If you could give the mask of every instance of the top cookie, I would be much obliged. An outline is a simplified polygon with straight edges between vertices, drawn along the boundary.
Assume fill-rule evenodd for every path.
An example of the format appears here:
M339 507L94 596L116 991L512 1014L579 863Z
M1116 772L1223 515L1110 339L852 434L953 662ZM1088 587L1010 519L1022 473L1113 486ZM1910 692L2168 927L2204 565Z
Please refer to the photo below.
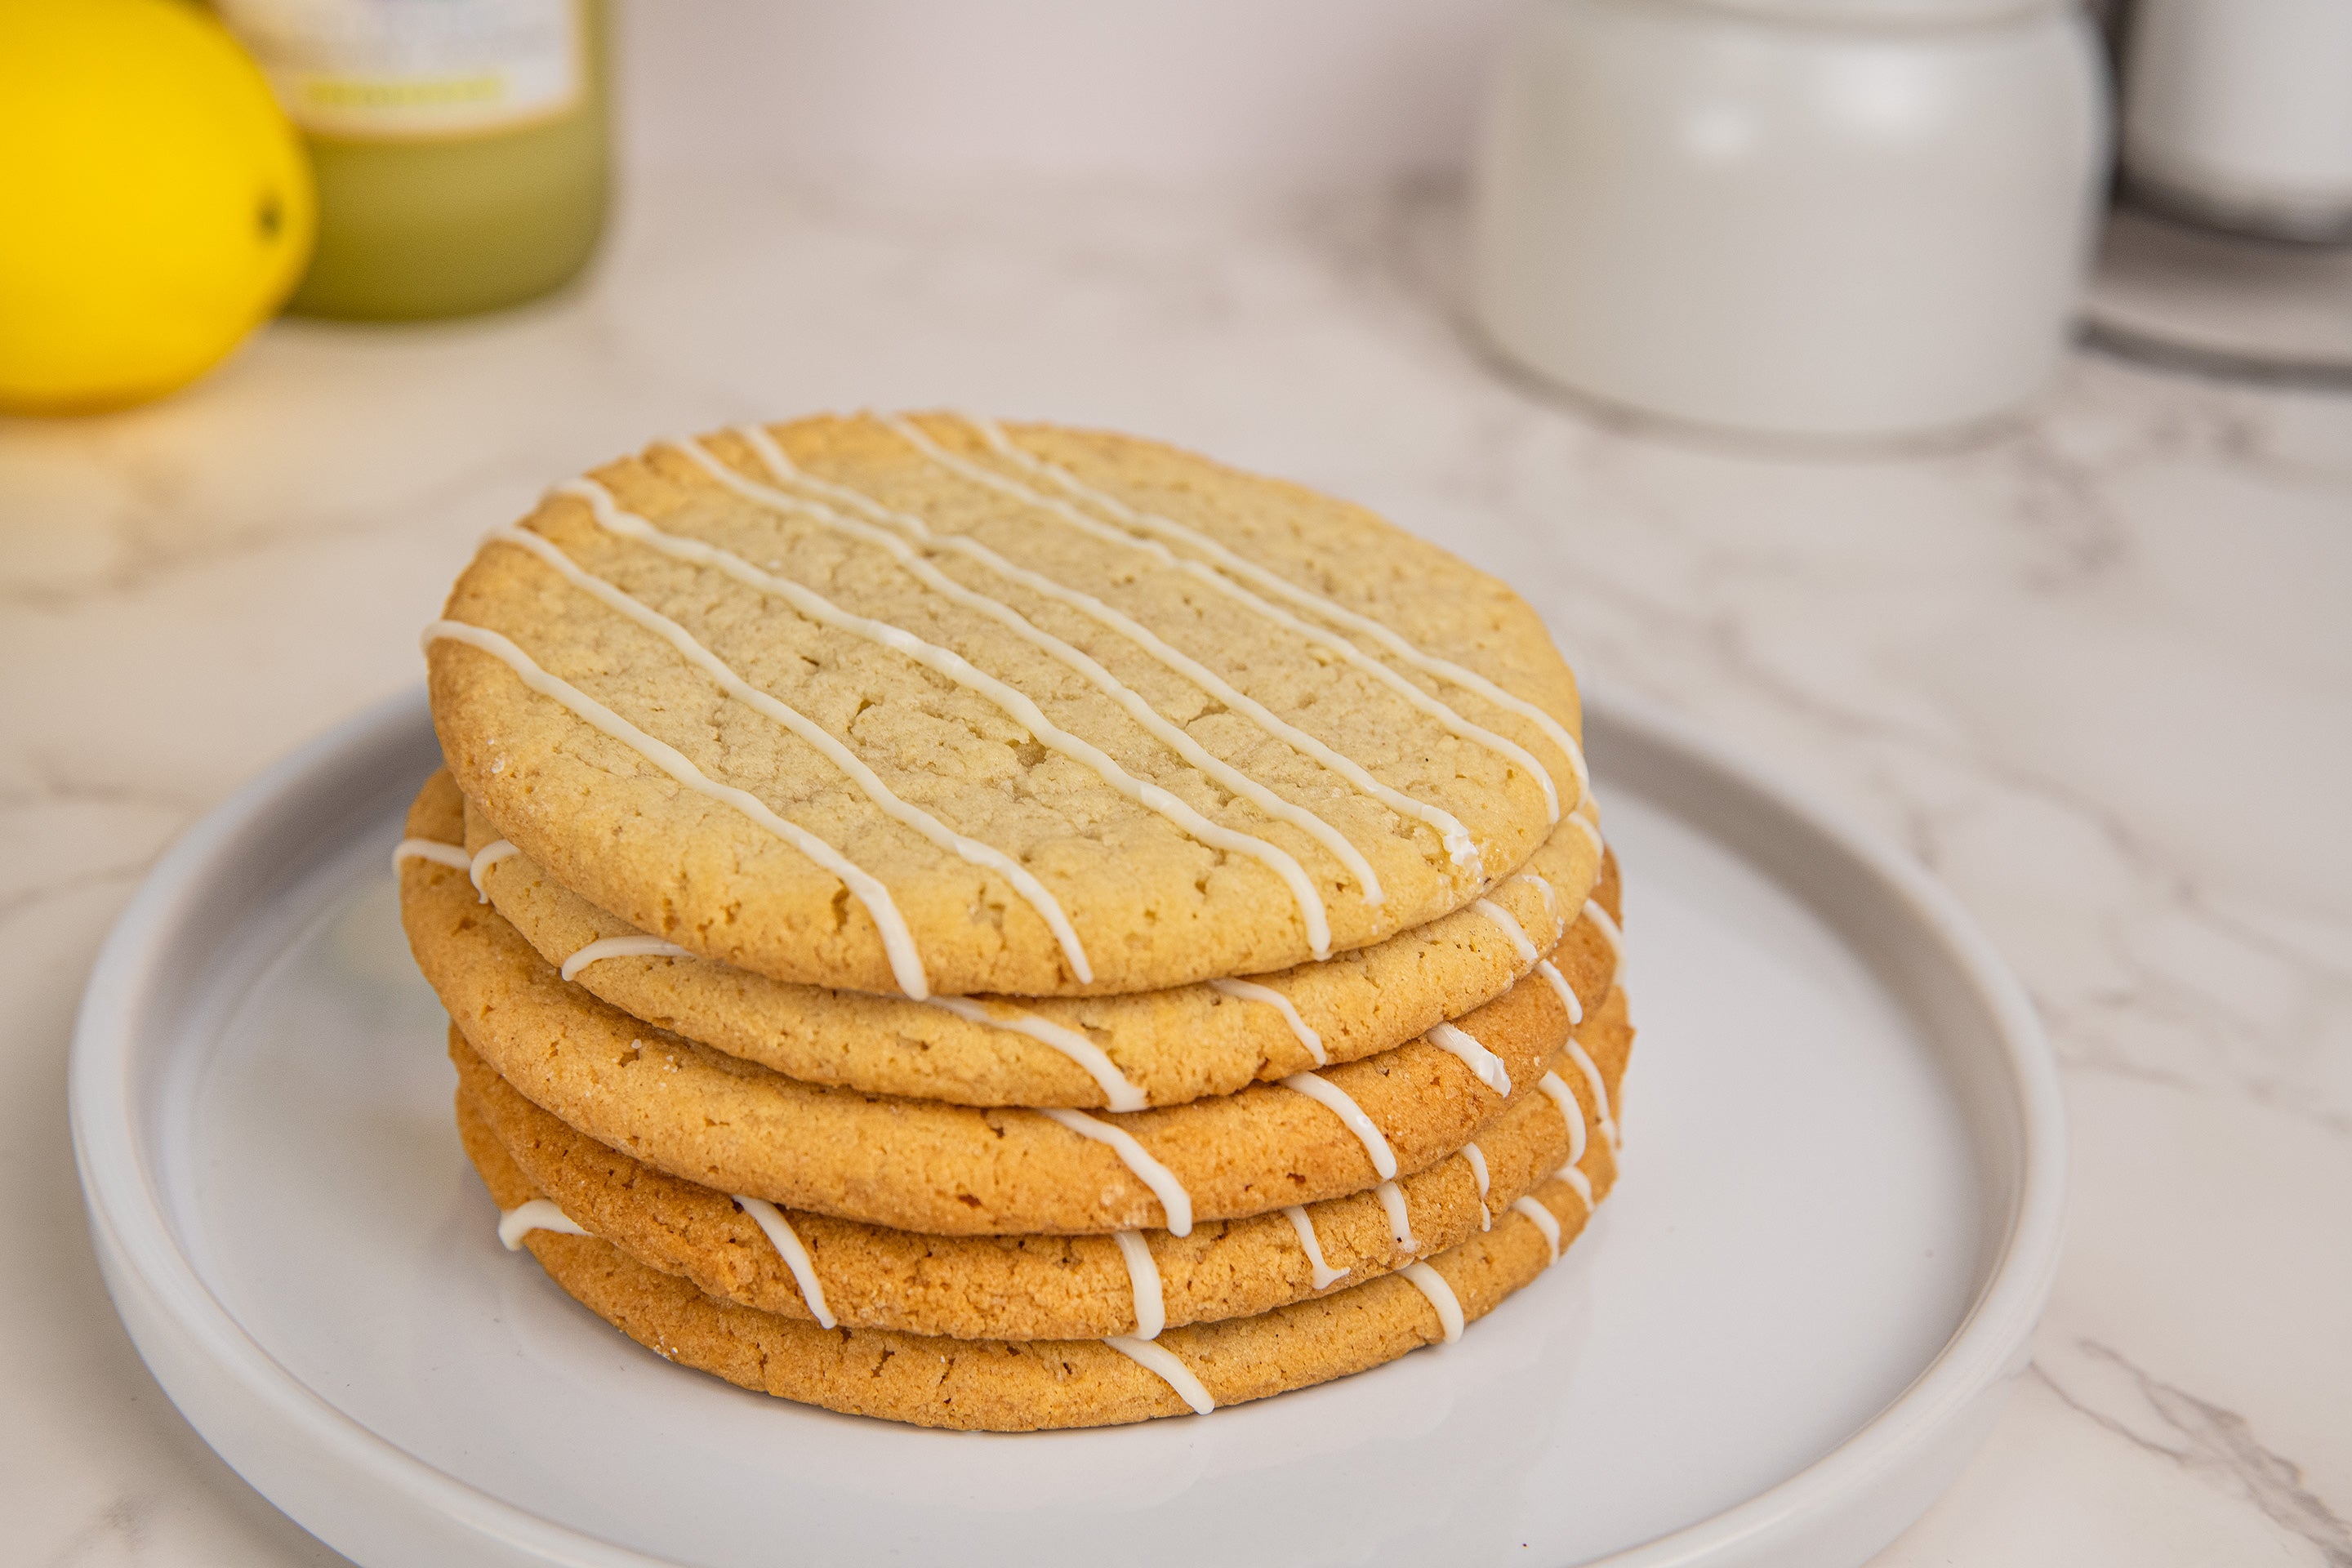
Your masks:
M1275 970L1377 942L1462 907L1525 862L1583 792L1575 684L1533 613L1504 585L1353 506L1134 438L930 416L816 419L663 445L560 488L521 526L488 539L427 637L434 717L453 774L499 829L558 881L627 921L696 952L782 980L911 995L1117 994Z

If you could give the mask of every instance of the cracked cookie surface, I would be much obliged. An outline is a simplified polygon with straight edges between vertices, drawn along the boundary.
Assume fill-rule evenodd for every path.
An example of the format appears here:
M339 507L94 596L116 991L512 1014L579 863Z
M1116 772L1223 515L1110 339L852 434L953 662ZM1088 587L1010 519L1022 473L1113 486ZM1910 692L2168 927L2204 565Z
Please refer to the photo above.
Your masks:
M697 953L780 980L880 993L1049 995L1123 993L1284 970L1326 952L1356 951L1459 909L1531 858L1582 795L1575 684L1533 612L1503 584L1350 504L1127 437L928 415L918 420L819 418L657 446L554 492L519 528L491 538L459 578L427 647L434 720L452 771L499 834L599 909Z

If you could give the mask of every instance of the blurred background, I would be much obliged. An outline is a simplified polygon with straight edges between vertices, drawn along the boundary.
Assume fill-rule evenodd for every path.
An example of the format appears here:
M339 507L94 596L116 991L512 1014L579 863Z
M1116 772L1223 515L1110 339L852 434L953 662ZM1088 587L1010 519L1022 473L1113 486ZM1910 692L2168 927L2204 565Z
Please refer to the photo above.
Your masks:
M2055 0L1471 0L1442 6L1396 0L1087 7L1050 0L891 0L859 7L715 0L681 14L601 0L225 0L211 13L154 0L9 0L16 101L4 118L26 222L2 252L0 407L52 414L129 405L182 386L274 310L353 321L457 317L521 302L569 284L601 244L615 184L652 223L665 190L715 178L850 192L1023 181L1218 189L1233 196L1391 190L1463 206L1446 306L1506 362L1602 404L1722 430L1848 438L1950 433L2018 410L2074 340L2210 372L2342 384L2352 375L2351 17L2332 0L2114 0L2086 9ZM264 84L291 126L257 125ZM198 336L173 361L157 339Z
M618 16L629 157L646 169L718 162L789 169L800 174L1031 173L1230 182L1273 189L1459 175L1468 157L1480 100L1516 7L1504 0L1433 5L1408 0L1305 0L1275 5L1213 0L1181 7L1069 5L1058 0L997 0L979 7L939 0L888 0L848 9L813 0L719 0L684 29L656 7L624 5ZM714 51L711 37L736 40Z
M2352 5L2343 0L2142 0L2088 10L2053 0L0 0L0 1142L21 1200L0 1209L12 1344L0 1362L0 1507L36 1563L326 1562L180 1425L120 1334L90 1263L61 1114L65 1036L96 943L157 852L237 784L316 731L420 678L415 638L477 539L557 480L665 434L834 408L950 405L1139 431L1358 499L1506 577L1543 613L1581 674L1699 716L1906 845L1955 888L2028 982L2065 1062L2079 1150L2074 1247L2023 1392L1970 1476L1887 1555L1887 1563L2352 1563L2352 837L2340 826L2352 723Z

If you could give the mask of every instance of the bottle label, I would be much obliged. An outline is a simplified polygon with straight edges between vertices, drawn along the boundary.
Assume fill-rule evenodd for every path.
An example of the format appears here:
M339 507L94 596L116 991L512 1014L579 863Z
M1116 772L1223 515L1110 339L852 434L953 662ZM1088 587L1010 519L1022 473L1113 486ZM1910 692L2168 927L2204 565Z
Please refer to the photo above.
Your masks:
M507 131L563 115L580 101L585 75L580 16L575 0L215 0L223 18L266 71L288 116L308 132L370 141L436 140Z

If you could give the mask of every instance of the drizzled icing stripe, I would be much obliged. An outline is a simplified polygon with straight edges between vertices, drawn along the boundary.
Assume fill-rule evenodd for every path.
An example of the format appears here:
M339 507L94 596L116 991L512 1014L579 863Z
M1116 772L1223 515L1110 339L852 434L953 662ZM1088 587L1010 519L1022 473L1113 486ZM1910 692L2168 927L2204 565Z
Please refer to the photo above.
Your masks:
M1587 1082L1594 1097L1598 1120L1601 1132L1613 1148L1622 1146L1622 1139L1612 1115L1606 1082L1596 1062L1581 1044L1570 1037L1566 1048Z
M1097 521L1067 503L947 451L903 416L883 416L880 421L935 464L1060 518L1081 531L1104 542L1143 552L1162 565L1182 573L1245 605L1262 617L1322 647L1391 689L1452 732L1526 767L1546 798L1549 821L1557 822L1562 804L1549 770L1520 744L1478 724L1425 691L1344 637L1294 616L1205 564L1179 556L1155 539L1143 539ZM1200 535L1202 543L1220 551L1223 548Z
M1498 1056L1467 1033L1453 1024L1441 1022L1429 1028L1426 1037L1433 1043L1461 1059L1486 1087L1506 1097L1511 1093L1511 1079L1506 1065Z
M489 867L520 853L518 847L507 839L499 838L487 844L470 858L467 868L469 880L478 893L478 902L488 903L488 895L482 878Z
M566 1215L553 1201L541 1197L530 1200L511 1210L503 1211L497 1233L499 1240L508 1251L520 1250L525 1235L536 1230L584 1237L592 1234Z
M1348 1268L1332 1268L1328 1265L1307 1210L1303 1205L1289 1205L1283 1210L1294 1227L1312 1270L1312 1289L1319 1291L1349 1273Z
M1551 1262L1558 1262L1561 1249L1560 1229L1557 1217L1540 1202L1530 1195L1523 1195L1514 1201L1510 1207L1530 1220L1541 1234L1549 1246Z
M820 838L783 818L749 792L713 781L680 752L643 731L575 687L544 670L507 637L486 628L446 619L429 624L422 639L427 645L442 639L460 642L501 660L534 692L556 701L609 737L635 750L684 786L732 807L799 849L803 855L841 879L876 921L895 980L906 994L920 1001L929 991L910 932L884 885Z
M1149 1247L1141 1237L1129 1230L1113 1233L1129 1273L1137 1322L1134 1338L1143 1341L1155 1340L1165 1327L1165 1305L1161 1278Z
M1200 842L1259 860L1281 879L1298 904L1315 957L1328 956L1330 933L1323 900L1296 859L1270 841L1216 826L1169 791L1133 777L1100 749L1054 725L1024 693L976 668L961 656L887 623L847 612L803 584L765 571L730 551L666 531L619 507L607 491L593 481L579 479L555 488L587 502L598 524L667 555L719 571L756 589L781 598L810 619L887 647L991 700L1043 744L1086 764L1115 791L1167 818Z
M640 934L598 939L586 944L565 959L559 970L560 978L569 983L588 966L604 959L638 956L680 958L691 958L697 956L681 946L650 935Z
M1161 1203L1168 1233L1180 1238L1189 1235L1192 1223L1192 1206L1188 1190L1165 1165L1153 1157L1126 1131L1079 1111L1058 1108L1037 1108L1037 1113L1050 1119L1077 1135L1108 1145Z
M1318 1032L1306 1023L1290 999L1279 992L1258 984L1236 979L1216 978L1209 982L1211 987L1226 995L1241 1000L1264 1004L1276 1009L1318 1067L1328 1065L1328 1055Z
M1082 983L1091 979L1090 966L1075 931L1057 900L1031 872L1007 854L953 831L936 817L897 795L866 763L837 739L793 708L752 685L680 625L577 564L551 541L520 528L493 531L488 541L524 548L576 587L664 640L732 698L788 730L844 773L878 809L939 847L1005 878L1051 930L1073 972ZM614 518L625 516L604 488L588 479L564 486L565 492L588 500L600 523L617 533Z
M1613 919L1594 900L1587 900L1583 910L1584 916L1593 921L1611 949L1613 963L1622 968L1624 957L1622 930Z
M1224 787L1315 838L1339 859L1371 906L1385 897L1370 862L1336 827L1209 752L1091 656L1037 626L1010 605L970 588L943 574L904 539L798 495L747 479L689 438L672 443L721 483L759 504L803 516L884 550L927 587L997 622L1090 681L1156 739ZM821 480L798 468L765 432L749 426L737 432L778 477L788 477L906 529L927 548L956 552L1119 632L1223 703L1395 809L1422 816L1441 830L1467 834L1450 816L1394 791L1319 741L1278 718L1120 612L1096 598L1008 561L975 540L937 534L918 516L887 509L858 491Z
M1538 961L1540 955L1518 921L1506 910L1489 899L1480 897L1472 907L1498 927L1511 945L1521 966L1531 966Z
M1589 1212L1593 1207L1593 1199L1590 1180L1579 1166L1587 1147L1587 1131L1582 1110L1566 1082L1555 1072L1547 1072L1539 1086L1558 1103L1568 1124L1570 1141L1569 1159L1554 1174L1576 1191Z
M1465 1324L1465 1316L1457 1297L1444 1278L1428 1263L1415 1262L1400 1271L1428 1300L1440 1320L1443 1343L1452 1344L1460 1339Z
M1549 960L1546 959L1538 962L1538 970L1551 986L1567 1010L1571 1027L1583 1023L1584 1014L1580 1001L1559 971Z
M1526 882L1533 884L1538 890L1544 901L1547 912L1557 926L1559 922L1559 909L1557 890L1549 879L1534 872L1519 872L1508 879L1513 882ZM1577 816L1574 820L1589 827L1580 816Z
M1025 1011L1007 1019L990 1012L982 1004L966 998L931 997L928 1005L975 1024L1023 1035L1061 1052L1090 1074L1105 1092L1108 1110L1129 1111L1145 1109L1149 1103L1145 1091L1129 1080L1104 1050L1082 1033Z
M1480 1205L1481 1232L1491 1230L1492 1216L1486 1205L1491 1185L1488 1168L1481 1148L1473 1141L1465 1144L1461 1152L1468 1163L1475 1182Z
M1375 1191L1388 1219L1393 1245L1400 1250L1407 1252L1419 1251L1420 1244L1412 1228L1409 1210L1401 1187L1393 1180L1381 1182Z
M1283 1085L1330 1109L1360 1141L1381 1179L1393 1179L1398 1168L1394 1154L1381 1131L1343 1089L1313 1073L1298 1073L1279 1080Z
M1590 779L1580 744L1558 721L1538 706L1510 692L1475 670L1422 649L1377 619L1349 609L1239 554L1213 537L1161 515L1133 509L1117 498L1084 483L1067 470L1016 446L994 421L973 416L957 415L998 453L1130 524L1153 533L1178 538L1234 574L1285 599L1373 638L1397 658L1432 676L1465 688L1535 724L1569 759L1581 793L1590 789Z
M754 1220L786 1265L818 1326L829 1330L836 1326L811 1258L797 1234L781 1210L772 1202L741 1194L731 1194L740 1207Z
M1150 1342L1126 1336L1107 1337L1102 1342L1162 1379L1196 1414L1206 1415L1215 1408L1213 1399L1193 1373L1171 1352Z
M471 858L460 845L419 838L402 838L394 847L392 858L394 868L396 873L403 860L415 858L461 870L468 869Z
M1569 1085L1554 1071L1546 1071L1538 1086L1554 1100L1566 1121L1570 1135L1570 1150L1565 1168L1573 1168L1582 1160L1587 1146L1587 1133L1583 1110Z
M1597 826L1580 811L1570 813L1570 819L1573 825L1581 830L1592 845L1596 856L1604 854L1606 850L1605 840Z

